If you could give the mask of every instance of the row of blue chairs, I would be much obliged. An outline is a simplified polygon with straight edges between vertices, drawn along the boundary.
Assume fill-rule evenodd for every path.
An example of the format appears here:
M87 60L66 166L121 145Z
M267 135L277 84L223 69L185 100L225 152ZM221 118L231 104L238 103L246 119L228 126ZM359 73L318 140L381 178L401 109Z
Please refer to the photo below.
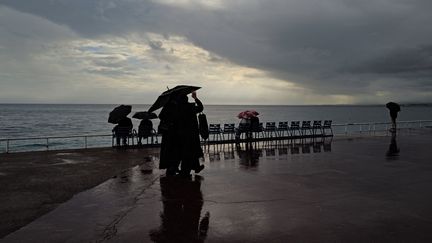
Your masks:
M311 121L291 121L290 126L287 121L281 122L280 121L276 127L276 122L266 122L264 127L264 123L259 123L259 128L249 131L257 137L259 136L265 138L277 137L312 136L322 136L333 135L332 124L332 120L314 120L313 122ZM223 128L220 124L209 124L209 131L210 137L214 140L225 140L227 135L227 139L234 139L235 134L245 130L242 128L242 124L239 125L239 127L235 127L235 124L231 123L232 124L223 124Z

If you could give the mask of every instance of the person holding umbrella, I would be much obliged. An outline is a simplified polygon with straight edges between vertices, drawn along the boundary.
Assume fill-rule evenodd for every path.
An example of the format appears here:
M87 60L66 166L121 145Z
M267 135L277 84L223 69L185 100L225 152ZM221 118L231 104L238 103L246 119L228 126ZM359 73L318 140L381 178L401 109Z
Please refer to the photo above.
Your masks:
M388 102L386 105L386 106L389 110L392 123L391 133L392 132L396 132L396 120L398 113L401 109L400 110L400 105L394 102Z
M141 121L138 127L138 145L142 145L142 141L143 137L145 139L153 135L153 124L151 120L157 118L156 114L152 112L150 113L145 111L143 112L136 112L133 116L133 118L140 119L141 119ZM153 142L153 137L152 139L152 144Z
M159 169L167 169L166 175L175 175L179 170L178 168L181 162L181 169L180 174L184 176L188 176L191 170L195 170L195 173L199 173L205 166L199 164L199 158L204 156L200 144L198 124L196 114L202 112L203 106L201 102L197 97L195 91L201 87L183 85L179 85L162 93L148 111L151 112L163 107L159 115L160 121L158 132L162 134L162 140L160 154L160 160ZM196 103L189 103L186 95L191 93Z
M197 97L195 90L191 95L195 102L189 104L187 95L178 95L178 110L180 114L178 121L178 133L177 135L181 141L179 145L180 147L181 170L180 173L183 176L189 176L191 171L191 170L195 170L195 173L199 173L203 168L204 170L204 165L200 165L199 158L204 156L199 136L199 128L197 118L197 114L203 111L203 105Z
M127 140L128 136L131 132L133 127L133 124L130 118L126 116L131 112L132 108L130 105L121 105L119 106L114 108L109 114L108 122L114 124L118 124L111 130L113 131L116 138L116 145L120 147L120 140L123 140L123 146L127 146Z

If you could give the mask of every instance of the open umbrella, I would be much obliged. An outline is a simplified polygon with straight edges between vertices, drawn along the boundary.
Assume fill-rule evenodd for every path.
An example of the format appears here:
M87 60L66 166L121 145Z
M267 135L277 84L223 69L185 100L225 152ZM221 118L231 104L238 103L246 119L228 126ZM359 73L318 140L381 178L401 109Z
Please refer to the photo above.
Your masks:
M154 119L159 117L155 114L156 113L144 111L142 112L137 112L131 117L138 119L146 120L147 119Z
M114 108L109 114L108 122L110 123L117 124L119 121L120 120L125 117L131 112L132 108L130 105L121 105L119 106Z
M386 105L386 106L390 111L394 111L399 112L400 110L400 105L394 102L388 102Z
M169 89L165 91L161 94L147 112L152 112L162 107L166 104L167 104L171 97L177 96L180 95L186 95L195 91L201 88L201 87L185 85L179 85L171 89Z
M245 110L247 111L240 112L237 116L238 118L243 119L249 119L253 117L255 117L260 114L254 110Z

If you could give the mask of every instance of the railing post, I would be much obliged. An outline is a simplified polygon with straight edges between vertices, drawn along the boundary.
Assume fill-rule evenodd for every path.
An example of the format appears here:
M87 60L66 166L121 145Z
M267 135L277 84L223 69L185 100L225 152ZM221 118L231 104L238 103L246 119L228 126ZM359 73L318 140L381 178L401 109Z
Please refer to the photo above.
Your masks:
M359 132L362 133L362 124L359 124Z
M85 149L87 149L87 136L84 136L85 144Z
M49 138L46 138L46 149L48 152L49 148Z
M348 124L346 122L345 127L345 133L347 136L348 132Z
M9 140L7 140L6 143L6 153L9 153Z

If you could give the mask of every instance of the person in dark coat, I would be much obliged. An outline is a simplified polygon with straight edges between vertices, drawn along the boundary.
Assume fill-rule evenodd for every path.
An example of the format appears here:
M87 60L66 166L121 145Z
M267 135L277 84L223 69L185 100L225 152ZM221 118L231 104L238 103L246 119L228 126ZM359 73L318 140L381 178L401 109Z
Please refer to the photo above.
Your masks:
M133 124L130 118L128 117L123 117L123 118L119 120L117 125L114 127L112 131L113 131L116 137L116 143L118 147L120 145L120 141L122 138L123 146L127 146L127 138L128 134L132 131L133 125Z
M394 102L390 102L386 104L386 106L389 110L392 123L392 127L391 130L392 132L396 132L396 121L398 114L398 113L401 109L400 110L400 105Z
M160 123L158 129L158 133L162 134L162 139L160 153L160 158L159 169L167 169L166 174L169 175L175 175L178 169L180 162L180 157L179 155L180 149L179 145L181 141L177 135L178 125L178 102L174 99L170 99L166 105L162 109L159 115Z
M186 95L178 96L178 110L179 114L177 134L179 143L180 150L181 170L181 174L186 176L189 175L191 170L195 170L195 173L199 173L204 167L204 165L200 165L199 158L203 157L203 149L202 151L199 135L199 128L197 118L197 114L203 111L203 105L196 95L196 92L192 92L192 97L195 102L190 104Z
M141 140L144 138L145 139L151 136L152 136L153 126L153 124L151 120L149 119L142 119L140 123L138 129L138 145L140 145L142 144Z

